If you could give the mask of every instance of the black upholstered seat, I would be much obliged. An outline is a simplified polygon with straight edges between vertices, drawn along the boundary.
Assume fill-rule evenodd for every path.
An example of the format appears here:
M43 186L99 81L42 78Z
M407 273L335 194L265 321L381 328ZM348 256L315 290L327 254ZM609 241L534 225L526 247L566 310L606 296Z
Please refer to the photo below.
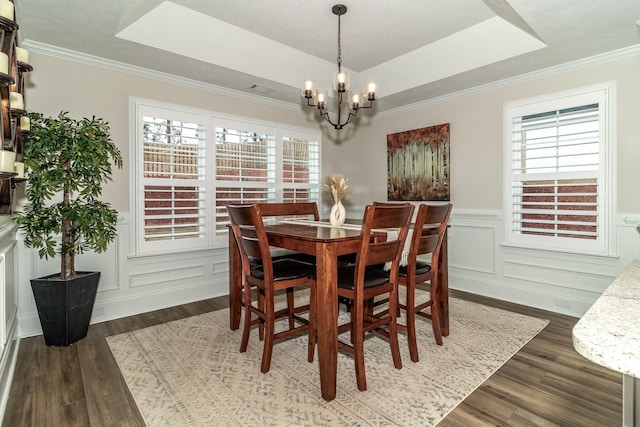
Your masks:
M431 269L431 264L423 261L416 260L415 265L416 263L416 267L415 274L419 274L418 275L427 273L432 270ZM400 275L398 276L404 276L406 277L408 273L408 266L404 265L406 266L400 266L398 274Z
M272 260L273 280L276 281L289 280L302 277L315 277L315 265L299 261L293 259L283 258L283 259ZM251 268L251 276L255 277L261 280L265 279L264 269L261 263Z

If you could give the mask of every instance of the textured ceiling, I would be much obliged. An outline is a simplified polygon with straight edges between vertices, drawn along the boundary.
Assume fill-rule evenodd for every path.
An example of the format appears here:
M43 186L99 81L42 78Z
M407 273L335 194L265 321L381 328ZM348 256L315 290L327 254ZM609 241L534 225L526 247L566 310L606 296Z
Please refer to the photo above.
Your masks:
M321 86L330 84L337 56L337 17L330 12L334 2L303 0L171 0L18 0L16 5L22 44L44 50L62 48L224 87L288 102L301 103L299 88L305 78L314 78ZM349 12L342 17L342 62L351 72L353 81L362 86L371 77L380 84L378 111L395 108L607 52L640 44L640 32L636 23L640 18L640 0L427 0L344 0ZM258 94L250 89L255 83L271 90L268 94Z

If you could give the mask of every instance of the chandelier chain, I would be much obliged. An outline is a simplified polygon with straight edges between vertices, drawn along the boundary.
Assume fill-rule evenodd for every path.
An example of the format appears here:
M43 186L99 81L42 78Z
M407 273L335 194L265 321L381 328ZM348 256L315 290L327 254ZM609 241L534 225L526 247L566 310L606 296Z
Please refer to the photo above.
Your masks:
M341 14L338 14L338 56L337 58L338 70L341 71L341 61L342 63L341 56Z

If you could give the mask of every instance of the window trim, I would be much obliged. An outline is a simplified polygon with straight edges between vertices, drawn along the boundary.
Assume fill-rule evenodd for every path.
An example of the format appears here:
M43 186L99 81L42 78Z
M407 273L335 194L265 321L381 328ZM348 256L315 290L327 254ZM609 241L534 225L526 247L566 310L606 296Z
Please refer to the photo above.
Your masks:
M503 145L504 149L503 168L503 182L504 224L505 233L504 240L505 246L603 256L615 256L616 248L616 195L615 191L616 185L616 164L615 82L612 81L533 97L505 103L503 109ZM600 141L600 159L598 175L602 181L601 188L598 192L602 221L602 238L595 241L594 245L584 245L582 239L528 235L517 235L512 232L513 205L512 200L512 174L511 167L513 158L512 143L512 118L514 117L573 107L594 102L595 99L600 103L599 108L601 116Z

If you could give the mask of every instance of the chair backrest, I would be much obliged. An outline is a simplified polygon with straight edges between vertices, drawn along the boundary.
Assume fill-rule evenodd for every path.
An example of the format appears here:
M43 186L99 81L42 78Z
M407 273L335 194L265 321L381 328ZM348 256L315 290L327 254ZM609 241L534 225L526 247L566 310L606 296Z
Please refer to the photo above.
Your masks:
M415 260L419 255L432 253L431 269L435 272L437 272L440 251L447 227L449 218L452 208L452 203L441 205L433 205L421 204L418 209L415 220L411 239L411 243L408 260ZM410 262L409 266L412 264L415 271L415 262ZM408 267L408 275L412 272Z
M259 205L230 205L226 207L231 221L231 227L240 253L243 266L243 271L245 275L250 275L252 260L259 260L264 272L265 282L270 280L273 276L272 271L272 263L269 245Z
M258 203L262 217L299 217L306 216L315 220L319 220L318 208L316 202L280 202L276 203Z
M384 264L391 261L391 278L396 276L400 257L408 231L414 208L412 204L397 204L393 205L366 205L362 223L361 240L361 247L356 257L356 284L360 278L364 278L365 266ZM398 240L389 239L382 241L372 238L374 233L379 232L382 229L398 230Z

